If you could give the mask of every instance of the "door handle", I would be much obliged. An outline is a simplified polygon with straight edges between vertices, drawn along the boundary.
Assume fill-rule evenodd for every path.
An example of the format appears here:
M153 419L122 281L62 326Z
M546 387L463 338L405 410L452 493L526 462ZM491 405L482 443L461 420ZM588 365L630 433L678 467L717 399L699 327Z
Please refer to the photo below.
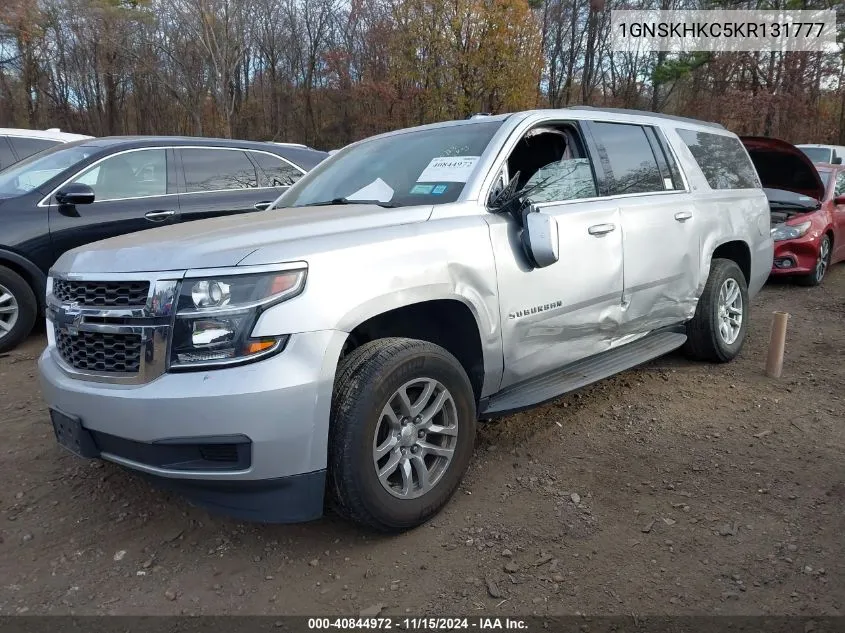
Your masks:
M601 236L611 232L615 230L615 224L609 223L605 224L601 224L590 226L588 229L589 234L596 236Z
M679 211L674 216L675 220L680 222L684 222L692 217L692 212L688 211Z
M164 220L176 214L176 210L157 210L155 211L151 211L145 214L145 218L151 221L155 222L159 222Z
M259 211L263 211L267 209L272 203L272 201L263 201L265 202L260 202L253 205L255 210Z

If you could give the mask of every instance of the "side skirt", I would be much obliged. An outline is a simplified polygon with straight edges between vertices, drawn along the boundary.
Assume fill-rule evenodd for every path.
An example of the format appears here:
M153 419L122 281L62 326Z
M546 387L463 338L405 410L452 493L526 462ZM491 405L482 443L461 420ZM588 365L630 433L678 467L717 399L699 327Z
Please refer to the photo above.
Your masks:
M479 403L479 419L488 419L513 413L536 406L664 355L682 346L688 338L681 327L657 331L632 342L585 359L580 360L542 375L509 387Z

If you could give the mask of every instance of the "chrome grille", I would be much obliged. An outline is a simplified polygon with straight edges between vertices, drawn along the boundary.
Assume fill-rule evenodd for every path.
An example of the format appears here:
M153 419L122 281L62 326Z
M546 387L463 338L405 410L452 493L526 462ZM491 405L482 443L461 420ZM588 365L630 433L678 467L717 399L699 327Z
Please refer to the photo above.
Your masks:
M90 281L78 281L59 279L54 279L52 293L61 303L75 303L82 305L96 307L118 307L141 306L146 305L150 285L149 281L128 281L112 282Z
M173 313L182 272L175 271L149 275L101 273L87 278L79 276L70 279L62 275L52 275L48 283L46 314L49 323L52 353L67 375L89 381L120 384L146 384L166 372Z
M74 368L83 371L136 374L140 369L142 356L142 337L134 334L123 334L81 331L75 335L56 327L55 331L56 347L62 359Z

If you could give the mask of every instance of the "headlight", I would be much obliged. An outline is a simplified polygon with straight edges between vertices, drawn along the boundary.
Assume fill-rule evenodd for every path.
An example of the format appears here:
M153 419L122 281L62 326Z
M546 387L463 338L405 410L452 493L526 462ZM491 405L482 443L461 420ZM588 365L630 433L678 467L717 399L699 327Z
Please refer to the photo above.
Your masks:
M263 273L252 273L202 278L185 278L181 283L171 348L170 369L174 371L236 365L266 357L283 349L288 336L268 337L253 339L251 333L258 317L267 307L296 296L304 287L306 270L293 270Z
M806 234L810 228L812 223L809 220L800 224L795 225L779 224L771 229L771 235L774 241L780 241L798 238Z

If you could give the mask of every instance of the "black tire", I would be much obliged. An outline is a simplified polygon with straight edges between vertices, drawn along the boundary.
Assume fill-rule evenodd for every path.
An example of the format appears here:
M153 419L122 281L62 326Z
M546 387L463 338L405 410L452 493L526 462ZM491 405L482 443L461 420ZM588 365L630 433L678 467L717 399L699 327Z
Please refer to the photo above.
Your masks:
M342 360L336 375L331 411L331 423L328 453L328 498L332 509L345 518L383 532L398 532L418 526L437 514L455 492L467 469L473 450L476 426L475 400L471 384L461 364L447 350L428 342L404 338L384 338L364 344ZM381 419L381 412L400 387L413 380L427 378L437 381L448 390L454 403L458 429L451 460L430 491L416 498L404 499L392 495L379 481L373 454L376 431Z
M693 319L687 323L687 341L684 347L685 353L692 359L714 362L729 362L738 355L745 341L750 312L746 278L738 266L733 260L713 259L708 278ZM719 331L719 295L723 286L730 278L738 285L742 303L742 316L738 337L732 342L728 344Z
M0 266L0 287L4 288L11 296L17 308L17 316L11 328L7 331L0 324L0 352L5 352L14 348L28 336L34 326L38 312L37 300L31 286L19 275L10 269ZM0 290L0 297L6 294ZM6 316L0 313L0 318ZM0 310L5 306L0 305Z
M832 249L832 244L829 235L825 234L819 247L819 255L816 264L812 273L798 278L798 280L802 285L814 287L821 284L830 265Z

